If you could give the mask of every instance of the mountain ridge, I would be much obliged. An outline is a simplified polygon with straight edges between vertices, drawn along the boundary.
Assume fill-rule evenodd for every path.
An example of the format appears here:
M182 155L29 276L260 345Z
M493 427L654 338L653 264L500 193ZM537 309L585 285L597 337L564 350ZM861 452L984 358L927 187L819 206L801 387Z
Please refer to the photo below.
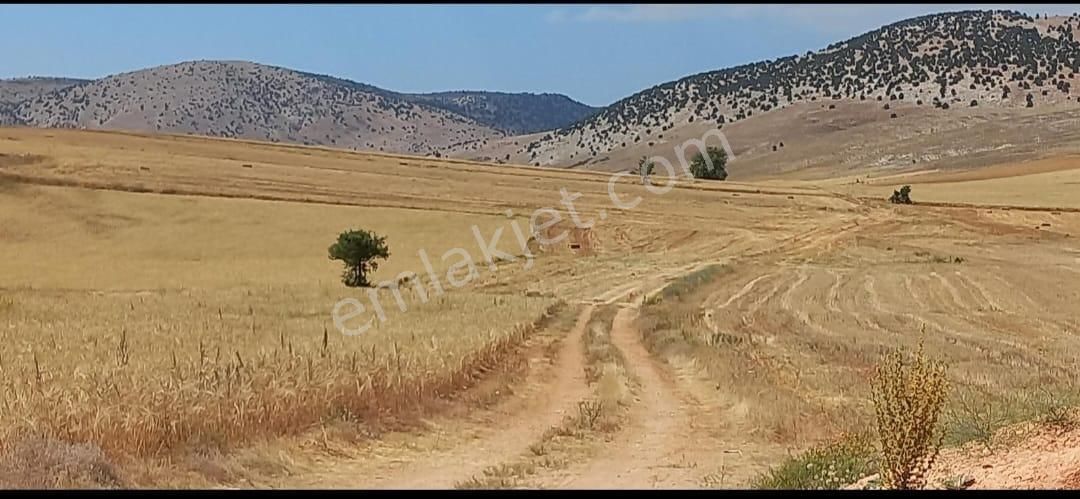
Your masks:
M594 109L559 94L545 94L462 91L415 94L401 93L342 78L245 61L227 60L198 60L139 69L92 80L53 78L0 80L0 120L0 124L174 132L421 154L438 154L440 149L462 141L483 140L571 123ZM185 109L180 117L168 114L178 108ZM271 100L263 94L270 89Z
M1080 105L1080 90L1073 85L1080 70L1080 15L1035 18L1018 12L1002 10L968 10L919 16L892 23L814 51L697 73L649 87L604 107L593 108L559 94L482 91L398 92L338 77L242 61L193 61L138 70L66 86L58 78L55 87L30 99L0 99L0 124L140 130L198 134L426 155L441 155L536 165L592 168L628 151L643 153L710 128L722 128L796 105L820 107L822 113L856 108L862 122L895 119L914 114L933 116L963 107L1014 109ZM22 94L4 89L17 84L0 80L0 96ZM858 126L859 121L846 121L844 127Z
M703 124L718 128L797 103L812 102L825 106L834 101L877 102L885 118L896 117L898 104L941 109L975 106L1030 107L1076 102L1075 76L1080 70L1080 44L1077 39L1080 18L1077 14L1036 19L1018 12L1001 10L968 10L920 16L902 20L830 45L824 49L695 74L655 85L622 99L575 124L518 142L517 147L480 151L491 156L504 156L510 161L545 166L585 166L604 161L605 155L640 144L659 144Z

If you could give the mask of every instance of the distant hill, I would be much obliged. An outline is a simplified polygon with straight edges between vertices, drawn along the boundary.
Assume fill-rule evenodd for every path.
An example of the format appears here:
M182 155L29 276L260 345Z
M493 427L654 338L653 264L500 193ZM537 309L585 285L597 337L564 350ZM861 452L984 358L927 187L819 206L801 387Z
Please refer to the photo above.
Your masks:
M15 110L19 103L28 99L33 98L61 89L86 82L86 80L67 78L41 77L6 79L0 80L0 125L10 125L19 123L15 116Z
M446 110L467 116L479 122L510 134L525 134L554 129L572 124L595 113L598 109L573 100L563 95L546 93L542 94L468 91L458 91L424 94L402 94L412 100L427 103Z
M468 117L478 122L511 135L524 134L555 129L570 125L587 117L601 109L583 104L560 94L544 93L540 94L475 91L455 91L428 93L399 93L369 85L326 75L303 73L308 76L335 84L353 87L364 91L376 93L389 97L426 104Z
M0 79L0 104L7 104L14 105L28 99L37 97L50 92L86 82L89 80L57 77L30 77L28 78Z
M646 89L601 109L592 108L560 95L462 91L419 94L402 93L344 79L246 62L196 61L136 71L91 81L40 79L0 82L0 124L142 130L242 138L427 155L444 155L509 163L618 170L634 167L639 156L671 150L673 145L718 127L731 136L740 156L782 154L799 157L811 138L870 125L888 131L895 125L927 125L927 131L952 126L953 115L975 119L973 113L1080 109L1080 44L1077 40L1080 15L1035 18L1012 11L963 11L922 16L897 22L815 51L692 75ZM858 154L884 158L865 149Z
M1010 11L966 11L923 16L901 21L830 46L823 50L693 75L649 88L623 99L581 121L546 134L500 141L496 148L478 148L476 153L463 152L458 155L496 157L512 162L560 166L584 166L603 161L614 152L636 147L646 150L686 135L755 118L795 104L812 104L824 108L844 102L865 103L866 110L875 107L883 119L895 118L899 106L919 107L940 112L973 107L1021 108L1066 105L1079 106L1076 73L1080 73L1080 45L1076 37L1080 22L1078 15L1037 19Z
M399 93L348 80L241 61L194 61L119 74L96 80L48 79L9 80L0 83L0 124L20 123L32 126L101 129L119 129L183 133L419 154L438 154L439 150L463 142L481 143L523 130L569 125L593 109L559 95L503 94L484 92L457 92L413 95Z

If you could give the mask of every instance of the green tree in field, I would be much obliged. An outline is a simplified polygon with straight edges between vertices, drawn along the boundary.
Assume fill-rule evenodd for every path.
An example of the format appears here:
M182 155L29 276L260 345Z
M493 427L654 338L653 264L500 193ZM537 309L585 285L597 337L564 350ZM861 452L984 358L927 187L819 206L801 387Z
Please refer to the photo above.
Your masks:
M726 151L718 147L708 147L704 153L698 152L693 158L690 165L691 174L696 178L715 180L726 180L727 176L726 165L728 158Z
M890 202L894 204L914 204L910 197L911 188L909 185L905 185L898 191L894 191L893 195L889 199Z
M345 270L342 276L343 283L349 287L369 287L368 275L377 270L378 266L376 259L387 259L390 255L389 250L384 237L365 230L350 230L340 234L337 240L328 250L330 260L341 260L345 266Z

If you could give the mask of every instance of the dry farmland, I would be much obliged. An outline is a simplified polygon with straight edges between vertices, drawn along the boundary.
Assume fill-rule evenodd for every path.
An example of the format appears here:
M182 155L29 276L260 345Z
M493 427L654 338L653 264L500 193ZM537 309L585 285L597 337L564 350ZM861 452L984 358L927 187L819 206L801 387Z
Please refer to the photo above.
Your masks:
M998 167L986 178L924 174L857 185L850 181L679 182L669 193L650 193L630 175L613 184L621 200L642 198L634 209L617 210L609 196L609 175L192 137L10 128L0 132L0 482L14 486L439 487L732 487L745 486L791 453L872 425L866 382L879 356L893 346L913 348L922 337L929 352L949 363L954 390L949 407L950 443L978 440L997 427L1076 399L1080 345L1080 216L1064 184L1077 170L1058 165ZM339 232L356 226L386 235L392 254L374 277L388 282L414 271L418 277L401 285L401 308L391 288L374 291L387 316L361 336L344 336L334 324L332 309L342 298L372 299L368 291L346 289L326 251ZM571 201L577 216L596 225L556 244L517 243L513 226L528 228L534 210L555 207L564 218L554 229L571 227L561 189L582 195ZM430 256L435 276L448 277L457 259L442 257L456 247L468 252L477 270L465 284L434 292L420 250ZM932 205L891 206L881 200L902 182ZM499 248L515 258L486 263L474 230L488 241L501 229ZM993 417L980 418L984 407L1001 408Z

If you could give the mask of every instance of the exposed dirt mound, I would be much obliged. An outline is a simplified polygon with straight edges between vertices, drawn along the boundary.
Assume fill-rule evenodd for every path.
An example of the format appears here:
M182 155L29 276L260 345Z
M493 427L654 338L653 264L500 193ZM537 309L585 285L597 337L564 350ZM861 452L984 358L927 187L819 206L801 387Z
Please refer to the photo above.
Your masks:
M1019 425L999 432L999 438L1020 440L1012 445L1003 445L992 452L978 444L943 451L938 463L931 473L930 485L935 486L945 483L960 482L969 483L968 489L1080 489L1080 427L1069 427Z
M1067 477L1064 488L1070 490L1080 490L1080 467L1079 467Z
M561 253L570 252L576 255L583 256L596 255L600 250L601 246L597 237L591 228L582 228L565 221L546 228L534 234L528 241L528 248L533 254L550 253Z

